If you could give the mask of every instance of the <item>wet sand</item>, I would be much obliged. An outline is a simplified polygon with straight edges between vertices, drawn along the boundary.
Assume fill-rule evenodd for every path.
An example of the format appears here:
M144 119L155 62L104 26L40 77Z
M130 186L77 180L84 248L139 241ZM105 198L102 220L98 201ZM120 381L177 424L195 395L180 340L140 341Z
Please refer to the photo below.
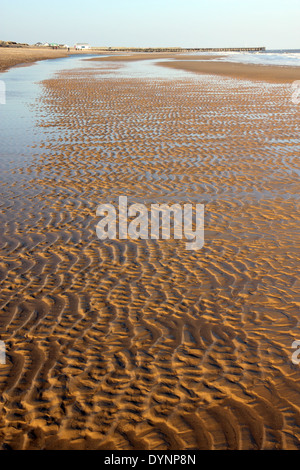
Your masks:
M265 81L272 83L290 83L300 79L300 67L291 67L262 65L242 64L226 62L209 62L197 60L192 61L182 60L177 60L172 62L160 63L160 65L176 69L184 70L197 73L218 75L247 80Z
M300 67L267 66L259 65L241 64L226 62L215 62L215 59L223 57L222 55L203 55L187 54L180 52L143 53L115 52L115 53L93 49L86 51L76 51L56 50L41 48L0 48L0 72L14 66L28 64L40 60L67 57L68 55L89 54L105 54L105 57L90 58L86 60L106 62L129 62L147 60L168 59L168 62L160 62L159 65L175 69L188 71L196 73L219 75L247 80L265 81L272 83L291 83L296 80L300 80Z
M36 61L57 58L67 57L68 55L89 54L93 54L98 55L105 54L107 57L91 59L91 60L118 61L147 60L151 59L172 58L181 58L185 60L191 60L192 57L196 58L199 56L187 55L180 53L160 52L162 53L129 53L124 51L123 53L117 52L109 52L95 48L87 50L75 51L72 47L69 52L63 49L54 50L50 48L32 47L20 47L12 48L0 47L0 72L18 65L30 64ZM203 57L209 60L211 56L208 56Z
M10 182L1 184L0 338L7 345L7 364L0 367L0 445L2 449L105 449L111 450L254 449L300 449L300 395L299 366L291 364L291 343L299 337L299 240L298 236L299 182L299 113L291 102L289 87L198 75L180 79L133 79L107 76L109 69L99 62L92 68L63 72L43 82L43 95L37 105L40 128L44 130L43 142L31 151L36 155L30 164L15 169ZM96 207L103 202L115 203L121 194L136 202L205 203L205 246L201 251L188 252L183 241L147 240L101 241L96 238Z
M175 59L187 61L192 60L210 60L224 56L218 55L201 55L178 53L163 52L159 53L124 53L122 54L118 53L112 54L108 54L104 57L100 57L88 59L87 60L95 61L122 62L146 60L169 59Z
M225 56L219 55L201 55L177 53L169 54L171 53L138 53L134 54L129 53L121 55L107 55L106 57L87 59L92 61L117 62L122 62L146 60L169 59L165 62L158 62L159 65L179 70L183 70L196 73L224 76L246 80L264 81L271 83L291 83L296 80L300 80L300 67L289 67L281 66L259 65L247 64L228 62L219 62L215 60Z

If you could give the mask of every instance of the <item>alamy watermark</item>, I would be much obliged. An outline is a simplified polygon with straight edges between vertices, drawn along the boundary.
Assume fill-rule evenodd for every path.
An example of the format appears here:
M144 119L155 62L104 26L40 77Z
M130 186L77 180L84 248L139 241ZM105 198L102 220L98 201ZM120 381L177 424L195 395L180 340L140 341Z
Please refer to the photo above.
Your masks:
M298 340L297 340L292 343L292 349L296 349L296 350L292 355L291 359L293 364L298 365L300 364L300 341Z
M6 352L5 343L2 341L0 341L0 365L5 365L6 363Z
M293 91L291 101L296 105L300 104L300 80L297 80L292 83L291 87Z
M138 239L145 240L149 239L156 240L160 239L167 240L171 239L171 233L173 228L173 238L176 240L186 239L186 250L200 250L204 245L204 204L196 204L194 209L193 204L174 204L170 206L167 204L151 204L150 211L144 204L138 203L134 203L128 207L128 201L127 196L120 196L117 208L112 204L102 204L98 206L96 215L103 218L97 223L96 230L97 235L100 240L113 239L117 239L125 240L130 238L136 240Z
M0 80L0 104L4 104L5 106L6 102L6 86L4 81L2 80Z

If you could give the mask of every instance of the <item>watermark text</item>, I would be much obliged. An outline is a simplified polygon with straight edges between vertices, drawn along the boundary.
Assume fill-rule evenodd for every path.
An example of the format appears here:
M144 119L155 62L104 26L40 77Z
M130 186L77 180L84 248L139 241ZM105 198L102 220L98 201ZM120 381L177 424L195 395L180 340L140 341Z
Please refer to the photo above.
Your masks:
M112 204L102 204L98 206L96 215L101 218L96 227L96 231L97 235L100 240L115 239L125 240L129 238L135 240L139 239L144 240L150 239L155 240L161 239L168 240L172 238L172 231L174 240L186 239L186 250L200 250L204 245L204 204L196 204L195 207L191 204L175 204L171 205L165 204L151 204L150 210L143 204L139 203L135 203L129 206L127 196L120 196L118 207L116 207Z

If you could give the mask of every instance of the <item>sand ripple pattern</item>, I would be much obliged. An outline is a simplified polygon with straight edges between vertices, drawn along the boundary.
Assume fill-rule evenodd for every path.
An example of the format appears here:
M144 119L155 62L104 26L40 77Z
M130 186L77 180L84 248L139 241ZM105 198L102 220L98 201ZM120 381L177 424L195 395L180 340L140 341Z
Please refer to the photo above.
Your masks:
M2 449L300 449L300 368L291 362L291 343L299 338L299 156L299 112L290 101L290 93L286 85L269 85L194 75L182 80L117 79L101 77L101 63L94 69L64 72L43 83L43 96L37 107L45 137L34 162L16 172L14 183L1 184L0 337L7 345L7 364L0 366L0 445ZM206 205L206 245L201 251L189 252L182 241L98 241L95 231L97 204L115 201L119 195L127 195L130 200L142 202L200 202Z

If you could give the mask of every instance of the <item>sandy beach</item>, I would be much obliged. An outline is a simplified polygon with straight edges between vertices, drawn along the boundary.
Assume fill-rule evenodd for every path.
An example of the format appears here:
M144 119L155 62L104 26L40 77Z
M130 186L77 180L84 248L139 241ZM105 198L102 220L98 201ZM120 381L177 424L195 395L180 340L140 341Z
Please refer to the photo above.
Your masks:
M84 51L76 51L73 49L69 52L65 50L56 50L41 48L0 48L0 71L6 70L13 66L29 64L39 60L42 60L65 57L69 55L88 54L93 54L97 55L105 54L105 57L94 58L86 60L109 62L129 62L147 60L168 59L168 61L158 63L162 66L197 73L218 75L247 80L265 81L272 83L290 83L300 79L300 67L271 66L242 64L227 62L216 62L214 59L224 57L220 54L208 55L199 55L176 52L144 53L117 52L113 53L95 49Z
M105 53L106 57L94 59L90 60L119 61L124 61L143 60L168 58L179 58L183 60L190 60L193 58L198 58L198 56L167 52L155 53L131 53L124 51L123 53L117 52L108 52L104 50L95 48L87 50L76 51L72 47L69 52L65 49L54 50L56 49L37 47L0 47L0 71L4 71L14 66L28 64L41 60L66 57L69 55L90 54L100 55ZM212 56L208 55L203 57L209 60Z
M300 398L299 367L291 363L291 343L299 337L299 241L298 237L299 167L295 149L299 144L299 113L291 101L290 86L238 80L251 77L269 80L275 72L250 71L251 67L221 64L178 61L165 66L202 72L175 78L123 78L122 71L127 59L122 58L121 72L112 78L116 66L108 59L91 63L85 68L63 71L43 81L40 99L33 104L43 141L32 144L32 159L2 175L1 191L0 280L0 337L7 347L7 363L0 366L0 449L199 450L220 449L300 449ZM205 247L198 251L187 251L182 240L99 240L96 235L96 208L101 202L115 204L118 197L125 194L132 202L205 203ZM228 77L215 76L217 67ZM290 81L283 69L279 79Z
M258 65L227 62L219 62L215 60L225 56L219 55L201 55L176 53L172 54L168 53L152 54L128 54L121 55L108 55L105 57L88 59L94 61L123 62L139 60L155 60L165 58L169 60L165 62L158 61L159 65L175 69L204 74L218 75L247 80L264 81L272 83L290 83L300 79L300 67L294 67Z
M67 50L56 50L48 48L26 48L22 47L18 48L9 47L11 48L0 47L0 72L8 69L11 67L24 64L29 64L39 60L43 60L57 58L66 57L68 54Z
M180 52L172 53L168 52L154 53L136 53L124 52L123 54L117 53L112 54L107 52L105 57L99 57L87 59L93 61L124 62L128 62L144 60L170 59L187 60L187 61L194 60L199 60L200 58L203 60L211 60L217 57L224 57L221 55L201 55L178 53Z
M272 83L291 83L300 79L300 67L289 67L279 66L244 64L225 62L197 61L177 60L172 62L160 63L160 65L177 69L187 70L188 71L197 73L218 75L247 80L264 81Z

